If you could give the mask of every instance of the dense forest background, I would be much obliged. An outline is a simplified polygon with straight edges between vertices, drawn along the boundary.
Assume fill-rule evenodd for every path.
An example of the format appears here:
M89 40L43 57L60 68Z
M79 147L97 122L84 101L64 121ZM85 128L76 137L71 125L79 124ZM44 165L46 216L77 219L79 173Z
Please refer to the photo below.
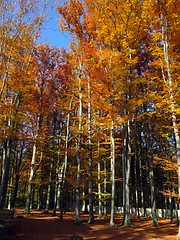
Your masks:
M136 215L146 214L146 209L150 207L154 226L158 224L157 209L171 210L171 221L173 221L173 211L178 209L180 186L180 141L179 131L180 127L180 20L180 2L175 0L83 0L71 0L55 7L59 15L59 31L67 31L71 36L72 41L69 50L53 47L46 43L38 44L43 25L46 21L48 1L16 0L0 1L0 145L1 167L0 208L25 208L24 213L28 214L32 208L43 209L47 212L52 208L55 215L57 210L61 211L60 219L63 219L63 209L75 211L77 224L81 224L81 211L89 211L89 222L94 223L94 206L98 207L99 218L110 212L110 225L114 227L114 213L118 206L123 208L123 225L131 225L131 208L135 209Z

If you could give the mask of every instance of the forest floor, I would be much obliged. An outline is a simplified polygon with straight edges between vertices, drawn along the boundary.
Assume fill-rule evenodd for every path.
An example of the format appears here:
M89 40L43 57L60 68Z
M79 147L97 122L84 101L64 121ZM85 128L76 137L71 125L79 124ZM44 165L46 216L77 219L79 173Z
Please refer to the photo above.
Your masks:
M59 220L58 216L53 217L52 213L44 214L43 211L36 211L32 210L30 215L19 218L21 221L21 228L20 232L15 235L9 235L7 240L15 239L16 240L67 240L69 236L74 235L83 237L83 240L97 240L95 239L104 240L102 239L111 240L141 240L139 239L148 240L175 240L178 232L178 228L176 224L170 224L170 219L159 219L159 226L156 227L152 226L152 220L148 218L143 218L137 219L137 217L132 217L133 227L124 227L119 225L122 221L122 215L115 214L115 228L109 228L109 216L98 220L96 213L95 216L95 220L94 224L88 224L88 214L82 214L82 225L75 225L75 213L71 212L67 212L64 216L63 222ZM17 210L17 215L20 216L23 214L23 210Z

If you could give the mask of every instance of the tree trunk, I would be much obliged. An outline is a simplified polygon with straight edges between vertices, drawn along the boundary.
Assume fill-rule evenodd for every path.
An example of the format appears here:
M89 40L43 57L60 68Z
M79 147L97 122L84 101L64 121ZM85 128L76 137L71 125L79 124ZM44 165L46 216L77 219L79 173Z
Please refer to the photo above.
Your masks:
M12 189L13 181L14 171L14 167L12 163L11 166L12 164L11 168L11 172L9 186L8 192L7 201L6 205L8 209L11 209L11 204L12 200L11 202L12 196Z
M60 207L61 193L61 187L63 179L64 165L64 164L63 162L60 170L59 172L58 170L58 179L57 194L57 198L56 209L60 209L61 205Z
M88 160L89 170L89 192L88 190L89 196L89 219L88 223L93 224L94 222L93 204L92 185L92 151L91 134L91 88L89 78L88 79L88 130L89 152Z
M8 179L9 175L10 159L11 150L12 144L12 140L5 140L3 150L3 159L2 174L1 178L0 195L0 208L4 208L5 206L6 195L7 191Z
M31 192L32 194L32 183L35 178L36 167L35 162L36 164L36 155L37 143L35 142L33 146L33 150L31 164L30 174L28 184L28 186L26 200L24 212L24 214L29 214L30 212ZM37 122L37 126L35 139L37 140L37 138L39 134L39 130L41 125L41 120L42 122L41 116L38 116Z
M153 162L153 157L151 149L150 136L149 126L147 122L146 123L146 140L148 156L148 162L149 178L150 184L151 200L152 217L153 223L151 223L155 226L159 225L158 224L158 222L156 210L156 205L155 192L154 179Z
M70 116L70 112L72 105L72 99L71 99L69 107L69 110L67 119L66 134L65 150L64 165L64 172L62 178L62 182L61 197L61 207L60 216L60 220L63 220L63 216L64 200L64 191L66 178L66 174L68 161L68 148L69 132Z
M52 180L52 175L53 163L53 159L51 159L50 168L49 176L49 180L47 192L46 205L45 209L45 213L49 213L50 199L51 192Z
M54 202L53 215L56 215L56 210L60 208L60 180L62 179L63 169L62 167L61 170L59 170L60 166L60 152L61 154L60 150L62 138L62 127L63 125L61 121L59 132L58 145L58 155L57 159L56 174L56 178L55 191Z
M134 175L135 179L135 207L136 211L135 215L139 216L138 217L138 219L140 218L139 205L138 189L138 183L137 178L138 180L137 175L137 154L135 154L134 165L134 173L135 177Z
M114 227L114 218L115 202L115 149L114 132L114 124L112 120L110 133L111 143L111 208L110 223L110 227Z
M141 203L142 212L142 216L145 217L146 212L146 208L145 199L143 185L143 174L142 165L142 161L140 157L139 163L140 177L140 187L141 191L140 192L141 200L140 204Z
M42 172L40 172L39 175L40 182L40 186L38 186L38 194L37 205L37 209L38 211L41 210L42 206L42 201L43 193L42 178Z
M99 200L98 205L98 218L102 218L102 202L101 187L101 162L100 158L101 160L100 155L100 127L98 127L98 196ZM100 114L98 110L98 117L100 117ZM104 187L104 192L105 190L106 184ZM105 173L105 168L104 170L104 175ZM104 178L104 182L105 184L105 180Z
M80 162L80 157L81 145L80 134L78 138L77 149L77 180L76 185L77 183L76 192L76 210L75 208L76 216L76 222L77 224L81 224L80 211L80 169L81 171Z
M131 155L130 138L130 125L129 120L127 125L123 125L123 134L124 132L123 141L123 157L122 155L123 161L123 209L124 207L123 220L122 225L127 226L131 226L130 213L130 204L129 199L130 201L129 181L130 175Z
M53 186L52 181L53 166L54 160L54 147L55 143L54 140L52 140L51 157L50 165L49 180L47 194L46 205L45 209L45 213L49 213L50 201L51 194L52 184ZM55 136L56 128L56 124L57 120L55 115L54 113L53 120L53 131L52 135ZM47 119L47 125L49 125L49 121Z
M102 208L101 193L101 182L100 184L101 178L101 164L99 160L98 163L98 191L99 203L98 214L98 218L102 218ZM99 146L98 147L99 149Z
M35 191L35 185L33 182L32 187L32 190L30 202L30 209L34 209L34 205ZM33 181L36 179L34 177Z
M80 173L81 167L80 163L81 147L81 138L82 120L82 101L81 84L81 76L79 76L79 130L77 142L77 174L77 180L76 185L77 183L76 190L76 206L75 210L76 216L76 224L81 224L80 209Z
M36 168L35 164L36 154L36 142L33 146L33 151L31 164L30 177L29 175L28 187L27 191L26 202L25 207L24 214L29 214L30 212L30 204L31 200L32 188L32 182L34 178Z
M106 171L107 173L106 164L106 159L104 159L104 191L105 197L106 199L107 187L107 176ZM104 216L107 216L107 202L108 201L104 200L104 204L103 213Z
M58 207L59 209L60 203L59 205L60 195L58 196L59 187L60 183L59 184L60 176L59 178L60 174L60 169L59 171L60 163L60 151L62 132L62 124L61 122L59 131L58 146L58 155L57 159L56 172L56 181L55 185L54 198L53 215L54 216L56 216L56 211Z
M15 178L15 183L13 195L12 199L12 203L11 206L14 207L15 205L16 200L17 196L18 187L20 175L20 169L22 160L23 154L24 145L21 146L20 156L18 158L18 153L17 156L16 162L15 173L16 171Z

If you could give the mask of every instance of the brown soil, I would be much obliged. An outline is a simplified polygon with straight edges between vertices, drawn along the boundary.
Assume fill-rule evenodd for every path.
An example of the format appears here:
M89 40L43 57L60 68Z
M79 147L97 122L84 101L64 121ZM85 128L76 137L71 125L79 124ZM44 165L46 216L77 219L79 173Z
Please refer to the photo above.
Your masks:
M19 233L13 236L9 235L7 239L24 240L67 240L69 236L74 235L83 237L83 240L87 240L89 239L93 240L97 239L116 240L137 240L141 239L152 240L175 240L178 232L178 228L176 224L170 224L170 219L159 219L159 226L156 227L152 226L152 222L150 218L145 218L137 219L137 217L132 217L133 227L124 227L119 225L122 221L122 215L115 215L115 228L109 228L109 216L99 220L95 214L95 224L88 224L88 215L82 213L82 224L77 226L75 223L75 214L71 212L65 213L63 222L59 220L58 216L52 217L52 213L45 214L41 211L31 211L31 214L18 219L21 220L21 229ZM23 210L17 210L17 215L22 215Z

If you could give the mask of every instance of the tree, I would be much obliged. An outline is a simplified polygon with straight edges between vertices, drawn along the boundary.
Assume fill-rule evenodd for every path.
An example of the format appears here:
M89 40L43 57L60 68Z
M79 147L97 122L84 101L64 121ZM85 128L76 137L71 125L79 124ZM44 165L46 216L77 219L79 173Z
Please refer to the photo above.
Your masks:
M15 2L7 1L2 3L1 8L2 20L1 24L2 28L1 37L1 66L3 70L1 73L1 80L2 80L0 96L1 100L1 106L4 110L8 105L12 106L10 112L5 114L1 113L4 119L4 125L5 129L11 129L9 133L5 130L4 132L3 147L4 151L3 168L1 179L0 198L0 206L4 207L7 188L9 169L10 161L10 157L12 149L12 144L16 130L17 119L19 115L19 108L21 107L24 94L23 88L27 82L32 80L30 74L33 68L32 65L32 58L34 47L44 19L44 14L46 3L42 6L42 10L39 16L33 7L34 2L30 1L25 2L23 1ZM32 18L27 19L29 14L32 14Z

